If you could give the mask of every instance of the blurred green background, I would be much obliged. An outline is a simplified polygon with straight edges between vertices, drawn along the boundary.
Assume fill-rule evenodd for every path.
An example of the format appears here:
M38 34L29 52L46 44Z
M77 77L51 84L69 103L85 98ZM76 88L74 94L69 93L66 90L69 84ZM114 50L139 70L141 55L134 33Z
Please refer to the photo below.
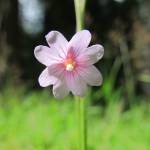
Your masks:
M63 33L69 40L75 32L76 25L75 20L74 4L73 0L0 0L0 150L76 150L76 127L77 125L74 107L75 103L72 95L62 100L55 100L51 91L51 87L43 89L39 85L37 81L39 75L44 68L33 56L34 47L41 44L46 45L44 36L51 30L57 30ZM103 74L104 81L102 87L91 87L86 95L88 116L87 114L88 126L88 150L150 150L150 54L150 0L87 0L85 18L85 28L89 30L92 34L92 40L91 44L99 43L103 45L105 49L105 54L103 59L96 64Z

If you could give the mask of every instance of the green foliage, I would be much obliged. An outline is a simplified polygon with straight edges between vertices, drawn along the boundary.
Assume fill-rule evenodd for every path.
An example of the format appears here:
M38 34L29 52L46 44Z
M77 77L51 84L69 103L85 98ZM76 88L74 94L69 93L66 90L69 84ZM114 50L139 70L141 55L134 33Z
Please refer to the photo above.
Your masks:
M75 150L76 144L76 128L77 124L75 118L75 109L74 107L75 101L70 98L72 97L67 98L64 100L56 100L49 96L49 92L35 92L29 93L24 95L23 92L17 95L17 93L13 95L14 90L7 90L7 92L3 92L0 96L0 149L5 150ZM132 107L131 109L125 112L122 112L122 104L113 102L109 104L104 112L102 108L98 106L94 106L88 105L88 144L89 150L135 150L148 150L150 146L150 125L150 113L148 108L149 106L143 103L137 106Z
M122 96L121 96L124 89L123 88L123 87L116 88L115 86L116 84L118 73L121 66L121 61L119 57L117 57L114 62L111 69L109 74L105 75L104 76L104 80L102 86L98 91L94 93L94 98L96 99L100 98L98 99L103 98L106 102L110 103L109 102L119 101L120 100Z

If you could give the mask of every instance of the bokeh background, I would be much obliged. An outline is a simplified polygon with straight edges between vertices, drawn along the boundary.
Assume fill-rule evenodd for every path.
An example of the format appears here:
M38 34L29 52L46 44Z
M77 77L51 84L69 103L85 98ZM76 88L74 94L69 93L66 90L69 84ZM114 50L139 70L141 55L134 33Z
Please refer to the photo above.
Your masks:
M75 32L76 25L75 18L74 4L73 0L0 0L0 150L76 150L76 125L74 105L74 100L72 96L67 97L63 100L56 100L53 96L50 88L41 88L37 81L39 75L44 68L34 57L33 52L36 45L47 45L44 37L50 30L57 30L64 34L69 40ZM90 87L86 97L88 114L87 118L88 122L88 146L90 150L149 150L150 146L150 59L150 0L87 0L85 18L85 28L89 30L93 35L91 44L98 43L102 44L105 49L105 54L103 59L96 64L103 74L104 81L102 87Z

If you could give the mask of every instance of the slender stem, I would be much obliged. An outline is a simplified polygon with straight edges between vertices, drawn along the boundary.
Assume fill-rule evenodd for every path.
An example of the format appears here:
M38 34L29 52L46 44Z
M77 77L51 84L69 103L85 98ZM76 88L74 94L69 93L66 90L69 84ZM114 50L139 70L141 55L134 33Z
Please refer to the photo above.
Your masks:
M84 20L85 10L85 6L86 0L74 0L75 7L76 21L76 31L79 31L83 29L84 25Z
M77 115L78 131L78 143L76 144L80 144L78 146L78 150L87 150L87 133L86 129L87 131L86 122L86 113L85 100L83 98L77 97L76 98L76 105ZM85 7L86 0L74 0L75 7L76 21L76 31L79 31L83 29L84 25L84 21Z
M81 150L87 150L87 130L86 123L87 125L86 118L86 108L85 99L78 97L76 97L76 109L77 115L78 131L78 144L77 142L78 146L78 149Z

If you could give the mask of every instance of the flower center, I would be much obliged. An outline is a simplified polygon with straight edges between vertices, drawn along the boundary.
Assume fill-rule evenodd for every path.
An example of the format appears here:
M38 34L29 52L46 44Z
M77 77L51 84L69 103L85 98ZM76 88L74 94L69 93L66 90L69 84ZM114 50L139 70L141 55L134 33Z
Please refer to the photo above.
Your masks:
M68 71L73 71L75 69L76 65L75 57L74 52L72 47L70 47L67 54L66 59L64 61L65 69Z
M75 67L71 64L67 64L66 67L67 72L68 71L72 71L74 68Z
M74 61L70 58L69 58L65 60L64 64L66 68L67 71L73 71L75 67L75 61Z

